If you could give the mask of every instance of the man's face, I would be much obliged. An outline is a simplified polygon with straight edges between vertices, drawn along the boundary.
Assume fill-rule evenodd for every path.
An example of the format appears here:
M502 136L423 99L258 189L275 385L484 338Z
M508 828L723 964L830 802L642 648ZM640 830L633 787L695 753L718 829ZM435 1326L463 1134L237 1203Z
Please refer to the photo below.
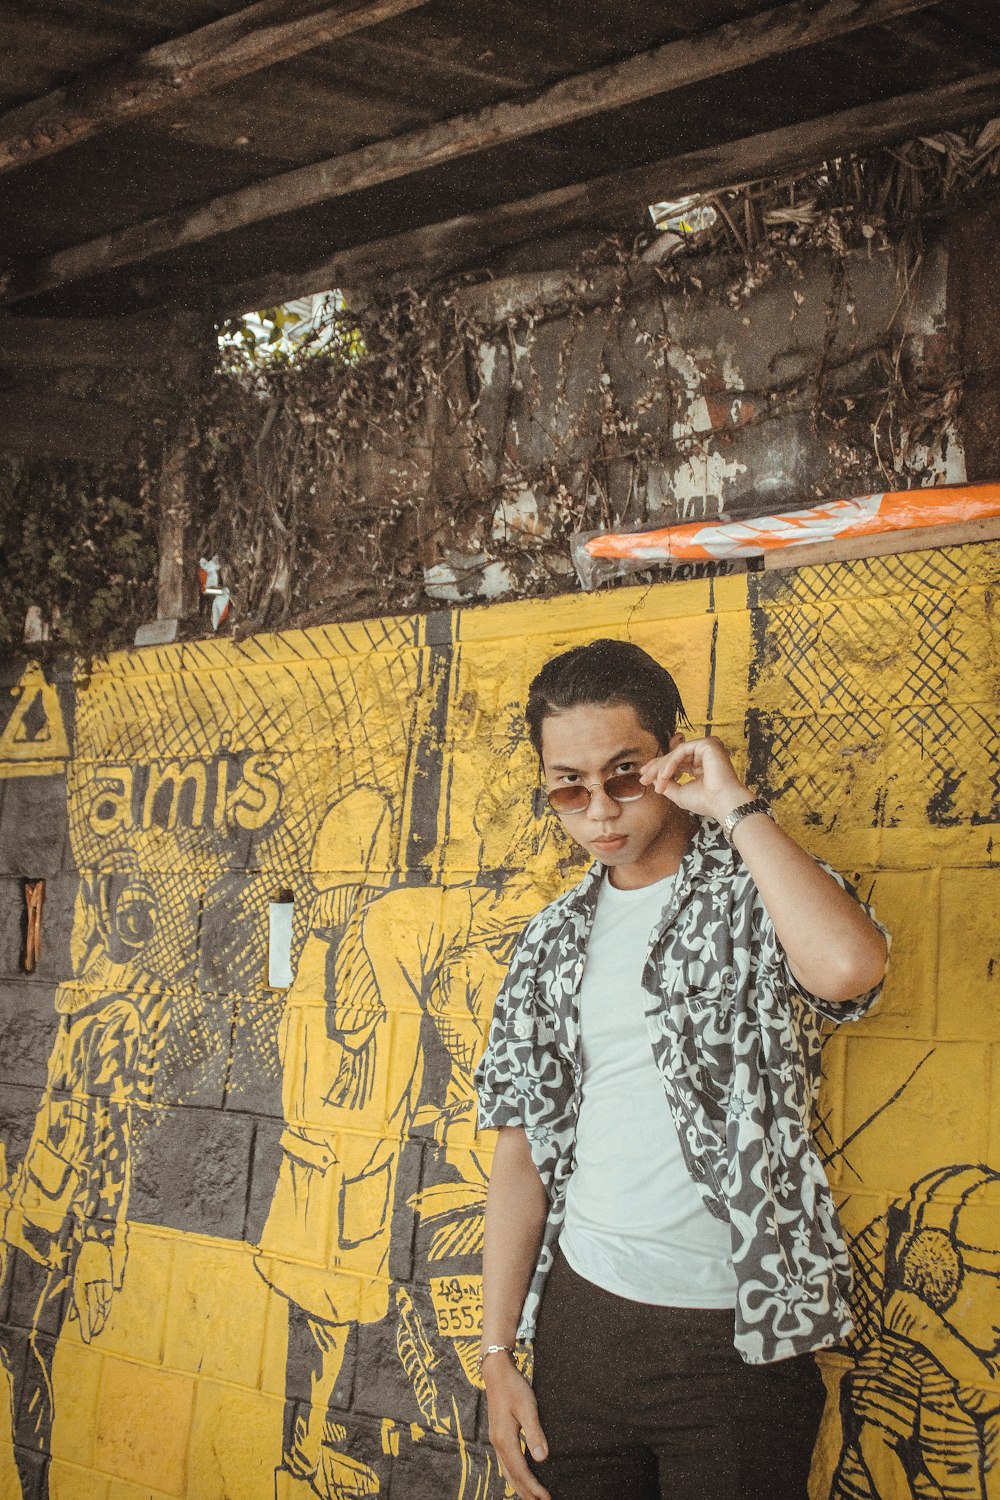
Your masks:
M603 792L603 782L612 775L640 768L649 760L680 743L683 737L675 734L669 747L661 747L652 733L642 727L632 705L619 705L584 705L547 715L542 724L542 763L547 789L584 783L591 791L589 806L580 812L558 814L569 835L614 872L610 878L615 886L637 888L671 873L676 867L676 857L687 836L688 820L672 802L648 789L639 800L620 804Z

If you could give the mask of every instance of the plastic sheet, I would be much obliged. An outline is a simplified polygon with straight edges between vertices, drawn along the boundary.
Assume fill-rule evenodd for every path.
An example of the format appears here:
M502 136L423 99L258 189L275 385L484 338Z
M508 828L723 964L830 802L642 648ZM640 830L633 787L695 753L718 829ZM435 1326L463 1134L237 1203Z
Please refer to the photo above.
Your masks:
M621 575L658 565L709 562L758 557L775 550L886 532L940 526L1000 515L1000 484L981 484L882 493L849 499L820 502L805 509L743 520L689 523L633 533L577 533L571 544L574 564L583 586L588 589Z
M200 558L198 577L201 596L211 600L211 619L213 631L217 631L228 619L231 605L230 590L223 585L221 577L221 564L217 555L210 559Z

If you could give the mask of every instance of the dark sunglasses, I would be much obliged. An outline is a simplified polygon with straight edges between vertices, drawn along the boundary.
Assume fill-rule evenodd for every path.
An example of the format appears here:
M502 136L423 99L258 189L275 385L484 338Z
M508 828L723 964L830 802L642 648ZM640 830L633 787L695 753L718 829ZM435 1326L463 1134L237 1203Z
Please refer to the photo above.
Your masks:
M592 796L592 789L582 783L550 789L547 793L548 804L558 813L569 814L582 812L588 807ZM613 775L603 782L603 792L616 802L627 803L641 799L649 788L641 782L639 772L630 772Z

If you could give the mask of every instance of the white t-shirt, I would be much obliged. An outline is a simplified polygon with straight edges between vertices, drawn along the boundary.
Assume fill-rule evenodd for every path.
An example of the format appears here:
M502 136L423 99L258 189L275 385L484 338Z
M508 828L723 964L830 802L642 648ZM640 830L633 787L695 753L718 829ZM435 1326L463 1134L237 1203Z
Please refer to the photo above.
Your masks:
M645 1013L649 997L640 984L653 929L670 894L674 876L637 890L616 890L605 877L602 882L579 995L583 1072L574 1169L568 1185L560 1248L577 1274L610 1292L634 1300L663 1306L734 1308L737 1284L732 1264L730 1229L707 1210L685 1166L663 1085L652 1052Z

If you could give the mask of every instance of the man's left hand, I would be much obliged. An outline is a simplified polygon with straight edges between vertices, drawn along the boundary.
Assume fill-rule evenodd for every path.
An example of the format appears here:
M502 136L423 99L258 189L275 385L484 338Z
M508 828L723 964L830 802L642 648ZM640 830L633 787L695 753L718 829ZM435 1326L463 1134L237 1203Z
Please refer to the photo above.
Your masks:
M640 777L642 781L686 811L720 821L738 806L752 799L752 795L736 774L729 754L722 742L713 736L684 741L664 755L654 758L641 768Z

